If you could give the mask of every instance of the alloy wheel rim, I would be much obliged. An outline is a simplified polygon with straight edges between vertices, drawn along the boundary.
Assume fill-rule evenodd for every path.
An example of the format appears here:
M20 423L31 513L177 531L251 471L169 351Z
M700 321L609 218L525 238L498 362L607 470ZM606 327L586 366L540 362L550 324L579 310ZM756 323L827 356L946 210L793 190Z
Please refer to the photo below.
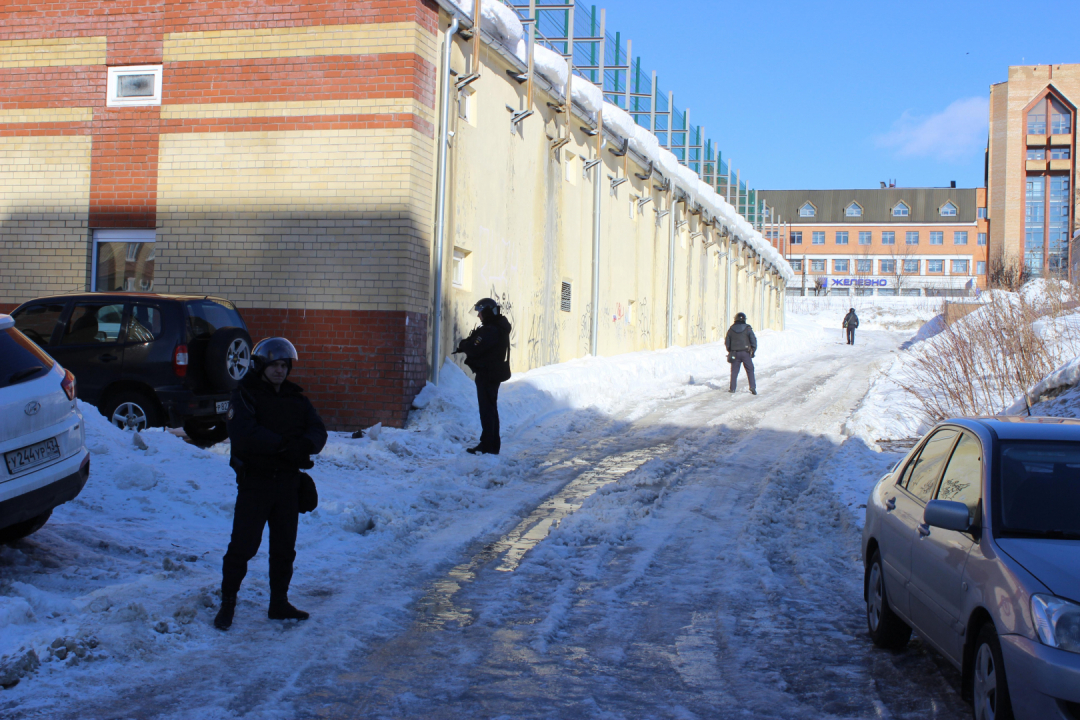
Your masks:
M976 657L974 679L974 693L975 715L978 720L993 720L996 716L996 669L992 652L988 644L984 643L979 647Z
M875 563L871 568L869 584L868 607L867 605L868 620L871 631L876 631L879 625L883 601L881 583L881 574L879 565Z
M234 380L238 380L242 379L249 369L250 363L250 348L247 342L241 338L237 338L229 346L226 359L227 369L230 375Z
M118 405L110 419L112 423L121 429L131 429L137 431L145 429L148 425L148 421L145 410L135 402L126 402Z

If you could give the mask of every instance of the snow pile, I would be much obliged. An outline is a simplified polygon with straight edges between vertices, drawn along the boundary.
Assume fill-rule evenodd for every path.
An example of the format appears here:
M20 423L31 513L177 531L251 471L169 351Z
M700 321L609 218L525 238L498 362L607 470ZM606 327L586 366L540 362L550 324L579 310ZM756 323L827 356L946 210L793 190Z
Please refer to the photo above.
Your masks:
M603 97L600 88L587 80L576 76L571 84L572 99L582 107L594 118L599 111L603 104Z
M618 106L608 102L604 102L603 107L603 121L605 126L616 135L629 141L635 137L635 128L639 127L631 115Z
M877 375L863 403L848 423L849 432L871 442L919 437L933 425L921 400L934 395L935 391L919 363L925 359L949 362L951 335L975 338L994 331L990 325L1002 322L1001 313L1016 310L1020 318L1025 312L1046 314L1030 324L1031 334L1044 347L1049 359L1058 359L1059 367L1029 390L1028 395L1035 404L1053 399L1053 415L1068 412L1070 398L1061 399L1080 379L1080 359L1074 360L1080 353L1080 314L1063 308L1062 303L1070 296L1071 288L1061 290L1057 283L1034 281L1022 287L1020 294L994 289L980 294L982 307L955 321L947 334L943 316L932 317L903 347L894 362ZM991 373L981 373L964 390L984 406L1000 403L992 411L1010 413L1027 412L1027 403L1023 395L1008 403L1008 382L1014 382L1011 369L1005 381ZM979 353L998 352L1002 350L975 349L977 363L982 363ZM950 414L965 414L954 406ZM1032 408L1033 414L1043 414L1043 409ZM1080 403L1076 403L1075 410L1080 412ZM859 298L840 298L845 301Z
M787 297L786 304L788 312L800 315L827 328L840 328L843 318L850 308L855 307L860 322L859 330L919 331L913 341L928 338L941 327L942 301L938 298L864 296L809 295L802 297ZM809 286L807 292L813 292Z
M534 43L533 52L534 71L546 79L560 94L564 93L568 75L568 64L565 58L560 54L543 45Z

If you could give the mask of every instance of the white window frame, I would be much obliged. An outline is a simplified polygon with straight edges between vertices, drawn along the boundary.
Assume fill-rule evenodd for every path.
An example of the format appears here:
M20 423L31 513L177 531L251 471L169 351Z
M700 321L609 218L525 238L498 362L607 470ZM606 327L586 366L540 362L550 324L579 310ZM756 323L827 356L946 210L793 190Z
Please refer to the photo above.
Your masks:
M457 112L458 118L471 125L475 125L474 98L473 98L475 91L470 87L465 87L460 90L458 94L458 103Z
M827 272L827 259L811 259L811 272ZM820 266L816 265L820 262Z
M850 261L847 259L833 259L833 273L839 273L850 274Z
M954 245L968 245L968 231L954 231L953 242Z
M163 74L161 65L147 65L143 66L124 66L108 68L107 81L107 107L113 107L157 106L161 105L162 91L162 78ZM132 75L154 75L154 96L123 98L118 96L119 77Z
M979 232L981 233L977 233L977 246L986 246L988 238L987 239L988 233Z
M929 245L944 245L944 231L929 231ZM939 240L935 243L935 237Z
M927 259L927 273L930 274L945 273L945 259ZM932 266L933 263L940 263L940 269L935 270Z
M902 200L892 207L892 216L897 217L906 217L910 216L910 206ZM902 207L904 211L900 211Z
M863 213L863 209L861 205L854 201L845 208L845 217L862 217Z
M811 242L812 245L825 245L826 240L826 236L825 231L812 231L812 235ZM820 242L817 241L820 237Z
M958 213L958 207L950 201L948 201L938 210L941 217L956 217Z
M849 231L836 231L835 236L835 245L849 245Z
M873 259L868 259L862 258L860 259L856 259L856 273L867 274L873 274Z
M950 262L950 274L959 274L966 275L970 274L971 262L969 259L952 259ZM958 263L964 263L965 267L961 270L956 267Z
M118 242L129 243L156 243L156 230L150 229L94 229L93 234L93 245L91 255L92 262L91 267L90 288L91 292L98 292L96 285L98 273L98 243L114 243Z
M802 205L799 209L799 217L816 217L816 208L813 204L808 201Z
M987 265L986 261L975 261L976 273L978 275L986 275L986 265Z

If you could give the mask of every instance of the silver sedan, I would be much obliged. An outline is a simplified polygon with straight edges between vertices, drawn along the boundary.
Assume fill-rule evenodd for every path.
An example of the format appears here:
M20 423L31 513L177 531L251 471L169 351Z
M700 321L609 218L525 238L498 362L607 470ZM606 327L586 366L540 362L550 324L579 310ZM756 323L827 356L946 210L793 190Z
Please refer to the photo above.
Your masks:
M995 418L950 420L935 426L893 470L878 481L868 500L863 537L866 611L871 638L879 647L900 648L908 643L912 630L961 670L965 695L971 700L976 720L1080 720L1080 422L1055 418Z

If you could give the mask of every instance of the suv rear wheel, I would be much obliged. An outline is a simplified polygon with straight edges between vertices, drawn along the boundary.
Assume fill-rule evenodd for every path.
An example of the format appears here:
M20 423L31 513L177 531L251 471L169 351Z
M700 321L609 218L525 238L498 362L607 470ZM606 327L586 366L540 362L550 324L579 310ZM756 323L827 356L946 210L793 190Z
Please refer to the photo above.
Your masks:
M100 407L102 414L116 427L141 431L151 427L157 427L162 425L161 416L155 401L142 392L129 390L122 390L109 396Z
M230 327L219 329L210 337L205 354L205 370L207 379L219 392L228 392L234 389L250 368L252 344L250 336L243 328Z
M14 542L35 532L45 525L52 513L52 508L39 515L16 524L0 529L0 544L5 544Z

